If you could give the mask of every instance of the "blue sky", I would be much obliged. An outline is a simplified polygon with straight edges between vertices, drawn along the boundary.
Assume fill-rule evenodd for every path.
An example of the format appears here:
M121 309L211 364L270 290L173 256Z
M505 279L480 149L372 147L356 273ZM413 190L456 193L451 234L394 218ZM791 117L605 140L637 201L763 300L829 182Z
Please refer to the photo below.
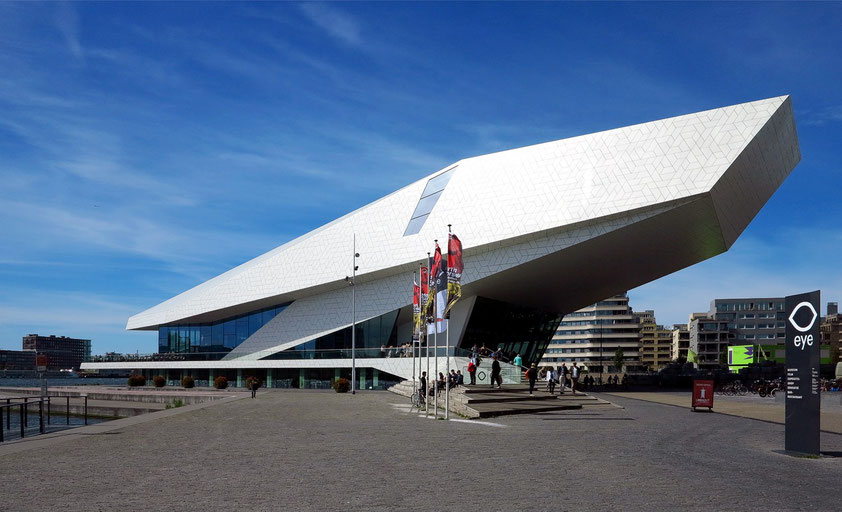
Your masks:
M684 322L691 311L704 311L713 297L782 295L820 288L823 302L842 299L842 172L839 167L842 137L842 4L532 3L306 3L0 3L0 348L20 348L21 336L31 332L93 338L93 351L156 351L155 333L123 331L128 317L461 158L783 94L792 94L803 160L729 252L630 292L634 308L655 310L659 323Z

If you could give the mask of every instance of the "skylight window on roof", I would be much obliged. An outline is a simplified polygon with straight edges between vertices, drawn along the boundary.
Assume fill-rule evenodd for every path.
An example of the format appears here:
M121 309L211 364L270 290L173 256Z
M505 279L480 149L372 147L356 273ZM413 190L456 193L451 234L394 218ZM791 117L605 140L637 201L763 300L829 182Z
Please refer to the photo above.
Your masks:
M420 231L446 186L456 167L456 165L429 180L413 213L404 234L406 236L416 234Z

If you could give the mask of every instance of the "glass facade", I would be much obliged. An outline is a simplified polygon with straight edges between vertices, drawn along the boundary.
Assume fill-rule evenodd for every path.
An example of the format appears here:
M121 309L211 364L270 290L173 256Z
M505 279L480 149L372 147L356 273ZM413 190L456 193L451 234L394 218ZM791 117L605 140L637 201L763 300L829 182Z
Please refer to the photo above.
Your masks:
M239 345L287 307L289 303L268 308L211 323L159 326L159 353L190 353L205 352L224 353L230 351Z
M561 320L561 315L481 297L478 297L474 307L459 348L469 350L476 344L479 348L483 345L492 350L502 349L505 360L512 360L516 354L520 354L525 365L538 362L546 349Z
M357 357L382 357L381 348L397 346L397 322L399 314L399 309L356 324L356 333L355 346L357 350ZM324 359L351 358L351 326L344 329L328 334L263 358L263 360L294 359Z

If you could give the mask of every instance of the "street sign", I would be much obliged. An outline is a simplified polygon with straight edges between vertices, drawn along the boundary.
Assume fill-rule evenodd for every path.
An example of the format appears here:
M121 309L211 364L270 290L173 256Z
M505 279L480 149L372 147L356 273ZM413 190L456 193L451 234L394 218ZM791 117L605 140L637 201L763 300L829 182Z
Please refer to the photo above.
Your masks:
M785 451L816 455L820 455L820 414L821 398L819 389L820 381L820 322L819 318L820 298L820 291L813 292L786 297L786 380Z
M714 393L714 382L711 380L694 380L693 384L692 407L694 411L698 407L706 407L712 410Z

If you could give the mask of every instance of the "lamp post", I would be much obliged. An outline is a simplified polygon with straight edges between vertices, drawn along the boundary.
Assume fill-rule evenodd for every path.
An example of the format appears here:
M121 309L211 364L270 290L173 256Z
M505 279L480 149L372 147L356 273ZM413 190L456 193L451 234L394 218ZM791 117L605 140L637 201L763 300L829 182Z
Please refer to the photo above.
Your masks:
M355 320L356 316L355 311L355 279L356 271L358 268L356 262L360 255L356 250L355 245L355 233L353 239L353 256L352 275L351 277L347 276L345 278L352 290L352 341L352 363L351 386L351 391L352 395L355 394L356 388L355 344Z
M604 366L603 349L603 332L601 326L601 321L596 317L596 322L600 335L600 380L602 383Z

